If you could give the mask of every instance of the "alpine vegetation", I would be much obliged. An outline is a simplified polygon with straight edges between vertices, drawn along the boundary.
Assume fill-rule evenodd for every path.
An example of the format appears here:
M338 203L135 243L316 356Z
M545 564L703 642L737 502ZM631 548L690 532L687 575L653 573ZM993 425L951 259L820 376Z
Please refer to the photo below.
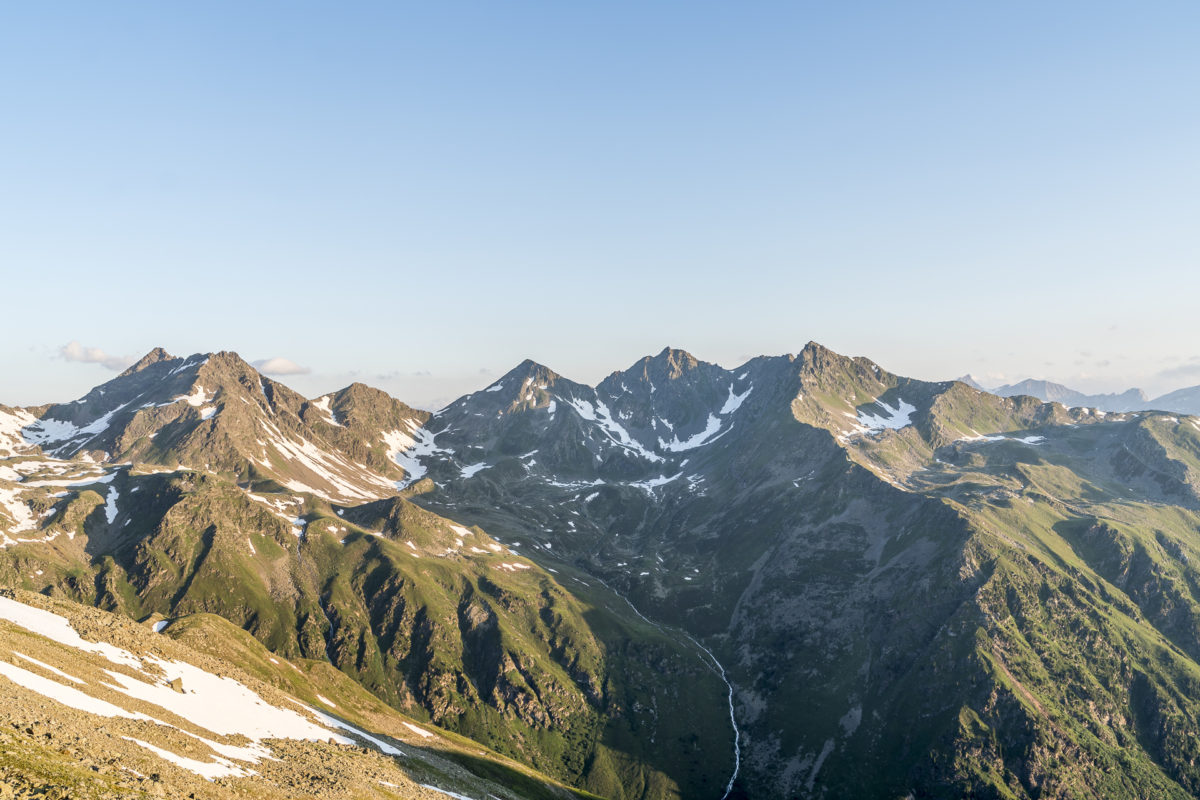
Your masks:
M0 408L0 780L30 793L58 786L71 796L605 798L870 797L1192 797L1200 793L1200 419L1138 397L1136 407L1031 396L1048 387L993 394L966 383L917 381L811 343L795 354L753 358L732 371L669 347L589 387L527 360L487 387L429 414L360 383L308 400L230 352L175 357L158 348L79 399L35 408Z

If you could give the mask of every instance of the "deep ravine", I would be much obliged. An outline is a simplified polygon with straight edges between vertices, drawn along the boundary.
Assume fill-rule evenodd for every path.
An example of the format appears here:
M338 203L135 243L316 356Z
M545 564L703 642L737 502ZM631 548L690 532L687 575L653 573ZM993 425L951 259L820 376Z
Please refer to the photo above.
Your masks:
M681 629L665 626L648 618L624 595L595 575L591 576L611 592L625 602L640 619L664 633L683 636L708 657L706 663L713 672L718 675L726 686L728 691L729 716L733 733L734 757L734 768L723 794L720 800L727 800L732 791L740 770L740 731L737 725L733 701L734 689L723 666L711 651L689 633Z

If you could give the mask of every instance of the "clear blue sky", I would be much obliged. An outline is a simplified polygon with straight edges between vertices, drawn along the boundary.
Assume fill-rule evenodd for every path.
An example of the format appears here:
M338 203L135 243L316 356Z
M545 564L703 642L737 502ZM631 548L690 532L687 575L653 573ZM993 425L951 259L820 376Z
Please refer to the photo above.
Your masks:
M311 396L359 379L426 406L483 385L527 356L589 383L669 344L730 366L753 354L795 352L811 339L915 377L1048 377L1091 390L1140 385L1155 392L1200 382L1200 3L481 2L23 3L0 9L0 263L3 273L0 404L68 400L114 374L102 365L66 361L60 349L72 340L119 359L161 344L177 354L233 348L249 359L286 358L312 370L283 380Z

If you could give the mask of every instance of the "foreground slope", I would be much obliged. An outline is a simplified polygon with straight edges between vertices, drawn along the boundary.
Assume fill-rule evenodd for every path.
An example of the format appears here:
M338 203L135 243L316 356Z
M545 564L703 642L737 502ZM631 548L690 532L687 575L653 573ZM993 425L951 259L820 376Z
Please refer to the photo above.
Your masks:
M499 797L564 798L578 796L562 786L468 742L399 715L343 675L317 661L285 662L220 618L202 615L139 625L113 615L27 593L0 594L0 683L4 691L0 787L74 797L428 798L490 794Z

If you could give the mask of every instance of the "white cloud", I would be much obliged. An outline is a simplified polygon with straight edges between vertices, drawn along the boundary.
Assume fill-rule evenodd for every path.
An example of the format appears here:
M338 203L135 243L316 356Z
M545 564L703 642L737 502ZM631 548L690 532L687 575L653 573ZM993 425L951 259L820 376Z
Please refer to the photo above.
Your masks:
M119 371L124 369L133 363L134 359L124 356L111 356L100 348L83 346L80 342L73 340L60 348L59 353L63 360L84 363L98 363L110 370Z
M286 358L276 357L267 359L261 359L251 363L261 373L269 375L301 375L310 373L312 369L300 365Z
M1153 377L1158 380L1193 380L1200 376L1200 358L1193 357L1188 362L1162 370Z

